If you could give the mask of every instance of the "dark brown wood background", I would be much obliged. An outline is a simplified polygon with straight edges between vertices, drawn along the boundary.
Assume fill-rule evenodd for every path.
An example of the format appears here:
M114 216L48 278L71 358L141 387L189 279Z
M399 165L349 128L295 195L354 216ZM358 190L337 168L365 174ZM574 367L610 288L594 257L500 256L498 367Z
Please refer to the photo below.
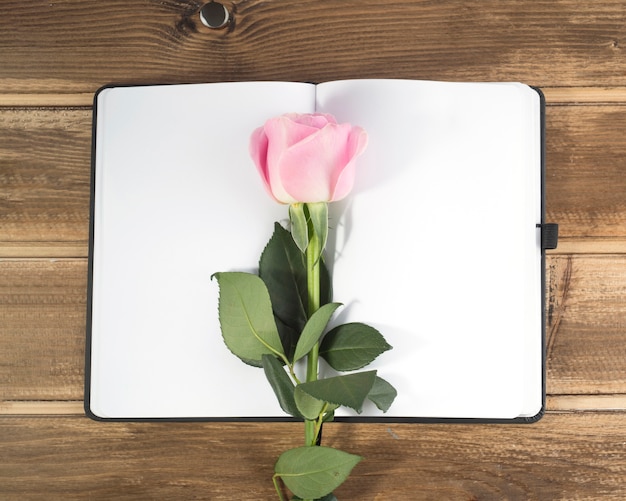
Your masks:
M155 83L266 80L320 81L344 78L378 77L443 80L520 81L543 88L547 99L547 219L561 224L561 246L548 256L547 414L535 425L328 424L324 441L367 457L337 494L341 500L626 499L626 14L626 2L613 0L440 0L225 0L235 17L229 28L213 32L199 23L198 12L202 2L178 0L4 0L0 6L0 499L142 499L273 500L272 464L283 449L301 444L300 424L102 423L90 421L82 413L92 101L94 90L107 83Z

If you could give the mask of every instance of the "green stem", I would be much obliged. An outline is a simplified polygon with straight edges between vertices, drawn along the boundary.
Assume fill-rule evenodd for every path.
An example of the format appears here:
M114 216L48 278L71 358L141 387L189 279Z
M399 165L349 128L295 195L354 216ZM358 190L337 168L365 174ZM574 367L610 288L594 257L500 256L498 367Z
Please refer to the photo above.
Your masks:
M306 251L307 277L308 301L308 315L309 317L319 309L320 305L320 258L319 239L314 232ZM317 378L318 364L318 345L316 344L309 354L307 370L307 381L315 381Z
M320 433L322 426L324 418L325 413L326 414L328 407L328 403L326 403L320 413L316 421L314 421L315 428L314 429L314 440L316 444L317 442L319 433Z
M308 300L308 313L309 317L319 309L320 305L320 259L322 250L320 247L319 237L311 226L309 233L309 243L306 250L307 282ZM319 343L316 343L308 354L307 363L306 381L309 382L318 380ZM311 420L305 420L305 444L309 446L316 445L317 432L316 429L316 422Z
M274 474L272 478L275 489L278 495L280 501L285 501L280 486L278 482L278 478L279 478L277 474Z

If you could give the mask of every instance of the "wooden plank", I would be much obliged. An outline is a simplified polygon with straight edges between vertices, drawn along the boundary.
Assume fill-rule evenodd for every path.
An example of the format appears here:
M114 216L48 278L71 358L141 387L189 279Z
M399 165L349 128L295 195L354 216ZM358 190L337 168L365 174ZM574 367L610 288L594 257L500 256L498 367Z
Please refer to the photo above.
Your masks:
M547 296L547 393L552 394L596 394L623 393L626 386L626 339L623 334L626 317L626 255L615 256L607 255L595 256L575 255L571 256L549 256L547 266Z
M545 87L541 89L548 105L592 104L592 105L616 103L626 103L626 87L615 87L611 88L603 87ZM0 96L0 103L3 101Z
M87 256L91 133L91 111L86 108L0 108L0 162L0 256L9 257L59 256L59 257ZM626 128L626 107L618 105L550 106L547 112L547 217L551 221L560 223L560 235L576 245L592 242L592 247L584 247L582 252L623 252L622 242L626 237L626 178L623 174L626 164L626 144L623 140L623 132ZM565 246L562 253L578 252Z
M535 425L374 425L331 423L324 426L324 443L365 457L345 484L335 491L339 499L379 500L400 499L422 500L483 499L624 499L626 495L626 413L550 413ZM202 499L221 500L276 499L271 482L274 461L283 450L301 445L302 425L295 423L100 423L81 418L0 418L0 480L4 497L10 499L33 499L44 495L49 499L138 499Z
M0 401L0 416L35 416L39 415L52 416L67 415L65 416L75 415L84 415L84 404L82 400L78 401L72 400L46 401L38 400L36 401L28 400L22 401Z
M70 241L54 241L6 242L0 242L0 258L85 258L88 254L88 245L87 241L80 241L76 242Z
M546 408L550 411L615 411L626 412L626 395L614 394L609 395L560 395L548 396L546 404Z
M68 108L36 109L0 109L0 248L6 245L9 249L2 255L12 255L11 249L17 241L23 246L38 245L52 248L58 241L62 247L70 243L75 247L78 241L83 249L82 256L86 253L89 213L91 136L91 110Z
M47 400L82 400L87 267L85 259L14 259L0 259L0 401ZM548 257L547 272L548 287L547 296L547 392L552 395L605 394L626 394L626 339L622 333L626 320L626 255L552 255Z
M0 260L0 357L0 402L8 400L43 400L82 399L83 391L87 267L86 260L57 259L41 260Z
M555 250L548 250L547 253L551 255L564 254L622 254L626 253L626 238L614 237L564 237L559 237L558 246Z
M547 127L546 140L546 207L548 221L560 223L560 235L567 237L624 237L626 233L626 149L623 133L626 128L626 109L622 106L584 106L548 107L546 114Z
M84 342L91 95L101 85L112 81L156 83L270 79L315 81L362 77L468 80L517 80L544 87L548 103L548 219L561 223L562 246L548 257L548 413L538 424L526 426L452 425L351 425L334 423L325 427L324 442L368 457L337 493L339 499L626 499L626 341L624 337L626 270L625 141L626 61L622 55L626 16L623 1L504 2L473 0L418 2L414 0L224 1L235 10L232 27L213 32L198 24L197 11L203 1L124 2L120 0L28 2L5 0L0 25L3 34L0 56L0 184L0 257L0 285L0 499L275 499L271 484L272 465L280 451L303 442L300 424L141 423L95 423L81 416Z
M478 0L449 0L437 2L417 2L413 0L356 0L303 2L299 0L225 2L233 11L234 22L225 30L210 30L199 23L198 10L203 2L125 2L117 0L94 2L24 2L20 0L4 0L0 31L4 34L0 56L0 88L11 93L48 93L91 92L108 82L190 82L269 79L274 80L319 81L342 78L371 77L458 80L517 80L540 86L625 86L626 75L622 44L626 36L626 13L611 0L582 3L578 0L564 0L557 2L505 2Z
M93 103L94 95L91 91L86 93L52 93L40 94L32 93L10 94L0 93L0 107L91 107Z

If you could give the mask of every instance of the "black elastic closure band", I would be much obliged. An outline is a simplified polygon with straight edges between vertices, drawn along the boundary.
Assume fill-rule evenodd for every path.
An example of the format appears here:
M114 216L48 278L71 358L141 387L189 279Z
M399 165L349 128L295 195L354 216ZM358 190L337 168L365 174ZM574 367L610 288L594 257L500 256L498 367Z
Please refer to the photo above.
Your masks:
M558 244L558 224L554 223L545 223L536 225L541 228L541 246L543 250L556 249Z

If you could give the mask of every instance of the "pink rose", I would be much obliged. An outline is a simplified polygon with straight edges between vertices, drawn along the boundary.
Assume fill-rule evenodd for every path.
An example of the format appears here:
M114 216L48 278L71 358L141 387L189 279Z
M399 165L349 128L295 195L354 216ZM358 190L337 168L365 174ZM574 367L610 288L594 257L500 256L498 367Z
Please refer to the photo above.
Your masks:
M338 124L331 114L288 114L270 119L262 126L253 132L250 142L250 153L269 192L278 202L286 204L300 203L329 202L339 200L348 195L354 184L356 159L365 149L367 142L367 135L364 130L348 123Z

